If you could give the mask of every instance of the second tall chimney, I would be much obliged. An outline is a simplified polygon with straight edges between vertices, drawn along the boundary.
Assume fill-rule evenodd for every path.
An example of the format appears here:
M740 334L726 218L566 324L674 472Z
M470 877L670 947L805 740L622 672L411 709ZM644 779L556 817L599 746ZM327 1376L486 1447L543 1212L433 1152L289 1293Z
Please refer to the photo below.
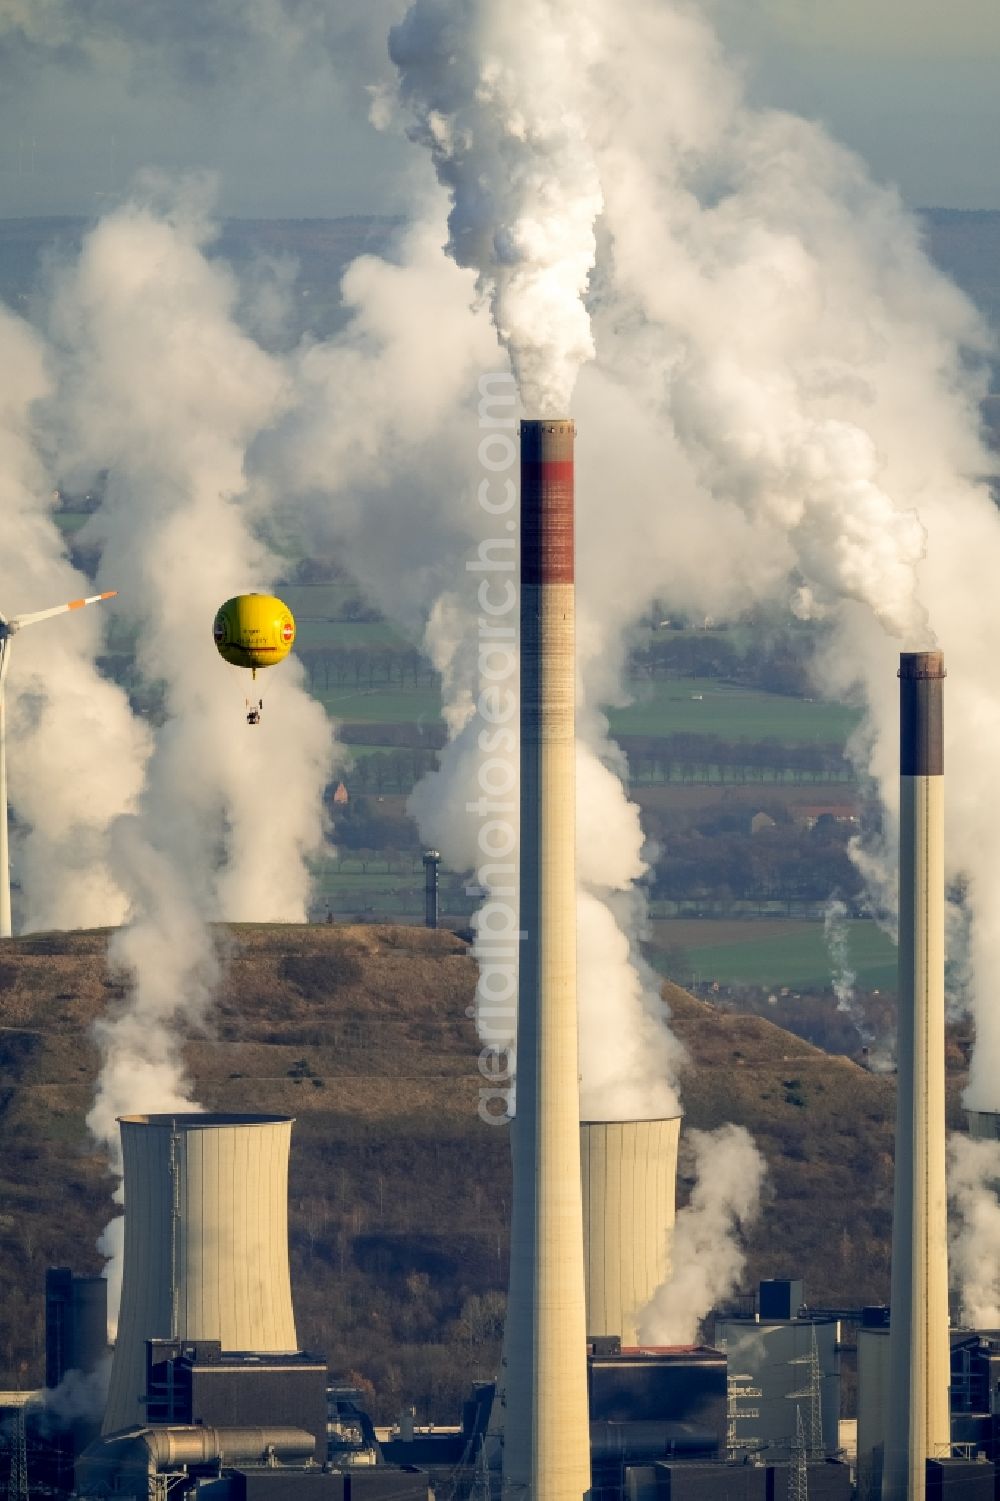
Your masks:
M945 1153L944 984L944 898L943 655L936 651L900 654L900 778L898 1071L894 1206L892 1248L889 1402L885 1447L883 1501L925 1501L926 1461L950 1456L949 1384L950 1380Z

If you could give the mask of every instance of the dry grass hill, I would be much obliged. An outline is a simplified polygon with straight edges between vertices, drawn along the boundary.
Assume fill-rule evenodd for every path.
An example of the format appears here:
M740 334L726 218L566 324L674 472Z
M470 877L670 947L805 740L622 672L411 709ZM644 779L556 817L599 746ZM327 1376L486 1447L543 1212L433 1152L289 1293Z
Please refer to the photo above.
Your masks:
M464 942L449 933L402 927L239 927L219 932L227 956L226 978L207 1031L184 1044L196 1098L208 1109L284 1111L296 1116L290 1189L294 1287L301 1341L327 1355L334 1370L373 1385L378 1411L392 1415L405 1394L424 1412L445 1417L472 1376L493 1371L504 1287L509 1180L506 1132L477 1121L477 1047L467 1014L476 972ZM812 1302L874 1300L887 1296L893 1082L824 1052L761 1019L724 1012L668 984L664 991L691 1059L683 1085L688 1126L712 1127L730 1119L750 1128L769 1161L767 1200L750 1242L746 1286L761 1276L803 1273ZM4 946L0 972L0 1384L36 1383L43 1364L42 1289L46 1265L66 1262L82 1272L99 1268L95 1239L109 1215L110 1180L84 1126L98 1064L91 1025L123 1003L123 980L108 975L103 933L35 935ZM690 1154L682 1147L680 1195L689 1187Z

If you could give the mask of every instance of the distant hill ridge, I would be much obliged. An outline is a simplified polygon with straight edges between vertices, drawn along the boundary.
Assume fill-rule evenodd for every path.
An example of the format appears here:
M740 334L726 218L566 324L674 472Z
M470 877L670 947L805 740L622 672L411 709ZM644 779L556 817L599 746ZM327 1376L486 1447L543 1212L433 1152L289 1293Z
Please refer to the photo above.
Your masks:
M217 932L226 960L225 977L205 1033L183 1045L196 1098L208 1109L282 1111L295 1115L290 1193L293 1277L301 1340L326 1353L336 1369L372 1382L382 1412L410 1393L424 1412L448 1413L466 1381L495 1363L498 1296L505 1289L509 1172L507 1132L482 1125L476 1117L478 1046L466 1013L476 981L468 945L449 932L402 926L234 926ZM802 1273L813 1302L873 1301L887 1296L894 1082L822 1051L762 1019L722 1011L667 983L663 990L691 1059L682 1083L685 1111L678 1193L687 1195L693 1170L685 1132L733 1121L748 1126L769 1161L766 1204L750 1239L746 1286L761 1276ZM95 1238L109 1216L111 1183L84 1127L98 1065L91 1024L122 1003L123 985L107 973L105 932L43 934L15 940L0 953L0 1278L0 1384L39 1380L42 1365L41 1292L46 1265L67 1262L83 1272L99 1268Z

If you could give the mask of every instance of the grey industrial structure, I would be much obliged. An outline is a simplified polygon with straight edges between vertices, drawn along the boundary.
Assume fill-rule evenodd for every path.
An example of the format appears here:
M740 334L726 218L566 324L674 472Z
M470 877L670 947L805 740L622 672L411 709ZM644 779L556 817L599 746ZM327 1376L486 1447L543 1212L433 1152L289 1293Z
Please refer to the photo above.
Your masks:
M298 1349L288 1268L287 1169L292 1120L275 1116L191 1114L123 1118L121 1123L127 1209L121 1314L102 1435L79 1454L75 1485L80 1498L209 1495L216 1501L254 1497L330 1496L342 1501L427 1501L427 1478L420 1471L376 1464L380 1460L371 1423L358 1413L355 1440L346 1439L341 1405L329 1391L326 1362ZM71 1327L55 1294L63 1285L54 1276L50 1312L56 1320L49 1344L60 1344L59 1328Z

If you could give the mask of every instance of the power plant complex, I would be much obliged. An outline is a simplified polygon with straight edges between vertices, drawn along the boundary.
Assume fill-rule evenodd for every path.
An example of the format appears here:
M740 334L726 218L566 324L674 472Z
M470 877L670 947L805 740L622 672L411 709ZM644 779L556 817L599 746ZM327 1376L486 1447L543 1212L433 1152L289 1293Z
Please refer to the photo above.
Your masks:
M502 1358L496 1380L476 1384L457 1428L415 1434L410 1423L380 1433L354 1394L330 1387L324 1357L299 1348L289 1275L287 1214L290 1117L198 1114L128 1116L120 1121L125 1178L125 1248L121 1308L103 1419L73 1426L59 1456L54 1492L86 1498L204 1498L208 1501L332 1496L339 1501L423 1501L430 1493L506 1501L725 1501L791 1501L856 1494L869 1501L993 1499L1000 1426L1000 1335L949 1329L944 1165L943 848L942 654L905 652L900 659L900 1042L891 1309L813 1309L793 1275L763 1283L754 1308L716 1318L713 1346L657 1347L641 1342L641 1314L671 1271L680 1118L581 1121L577 1034L573 422L562 419L522 423L520 975L509 1292ZM57 1268L47 1283L47 1385L58 1388L71 1370L93 1377L105 1361L103 1283ZM841 1324L858 1323L859 1413L856 1466L844 1462L839 1429ZM437 924L437 851L427 852L427 925ZM975 1134L997 1136L997 1117L973 1117Z

